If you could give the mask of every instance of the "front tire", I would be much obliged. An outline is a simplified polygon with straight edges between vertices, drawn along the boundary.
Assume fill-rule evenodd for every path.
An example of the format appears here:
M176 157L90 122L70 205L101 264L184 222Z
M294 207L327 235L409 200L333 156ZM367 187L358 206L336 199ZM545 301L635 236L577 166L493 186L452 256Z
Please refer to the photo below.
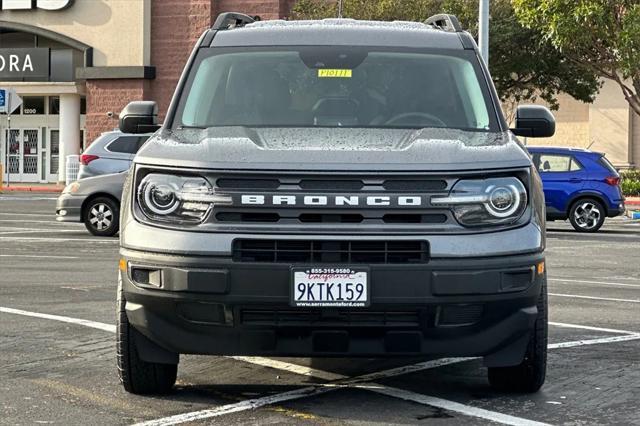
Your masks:
M535 322L525 354L523 361L519 365L508 367L492 367L488 368L488 378L491 386L498 390L510 392L533 393L538 391L544 383L546 375L547 357L548 329L548 312L547 285L546 272L543 278L541 293L537 304L538 316Z
M118 375L121 383L126 391L135 394L163 394L171 391L176 381L177 373L177 364L165 364L148 362L141 359L136 348L135 339L136 330L129 323L125 309L125 302L121 281L119 278L117 298L117 308L116 312L117 326L116 332L117 340L116 344Z
M579 232L596 232L603 226L606 216L604 206L598 200L591 198L577 200L571 207L569 213L569 220L575 230Z
M83 222L88 231L93 235L98 236L114 236L119 230L119 206L117 202L110 198L104 197L98 197L89 201L83 210Z

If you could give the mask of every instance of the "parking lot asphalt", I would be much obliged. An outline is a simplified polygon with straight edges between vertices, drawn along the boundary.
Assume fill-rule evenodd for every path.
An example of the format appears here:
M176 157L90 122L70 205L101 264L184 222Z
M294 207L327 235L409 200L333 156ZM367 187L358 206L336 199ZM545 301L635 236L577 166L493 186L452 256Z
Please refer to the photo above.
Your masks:
M128 395L119 385L115 364L114 320L118 238L99 238L89 235L82 224L55 223L53 195L0 194L0 424L125 425L144 422L148 424L437 424L611 424L640 425L640 223L620 218L608 221L600 233L587 235L574 233L566 223L549 223L547 259L550 300L550 346L547 382L541 391L532 395L511 395L493 391L487 383L486 372L478 359L279 359L182 356L176 392L159 398Z

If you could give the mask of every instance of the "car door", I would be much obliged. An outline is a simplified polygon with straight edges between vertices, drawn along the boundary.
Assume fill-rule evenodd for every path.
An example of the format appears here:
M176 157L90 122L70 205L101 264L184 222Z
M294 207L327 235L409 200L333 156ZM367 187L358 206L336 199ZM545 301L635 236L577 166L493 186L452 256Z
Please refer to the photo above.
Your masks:
M570 201L574 195L582 189L588 177L586 171L574 156L570 155L550 153L540 153L535 156L534 160L542 180L548 217L558 216L562 217L566 216Z

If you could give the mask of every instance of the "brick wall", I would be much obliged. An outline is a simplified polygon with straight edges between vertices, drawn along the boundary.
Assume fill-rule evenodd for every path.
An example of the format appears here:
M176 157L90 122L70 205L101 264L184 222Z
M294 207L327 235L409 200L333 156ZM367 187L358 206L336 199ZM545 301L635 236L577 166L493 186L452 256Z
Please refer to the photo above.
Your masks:
M145 99L145 93L148 84L145 80L133 79L123 79L121 80L87 80L86 85L87 94L86 135L87 144L92 141L103 132L111 130L118 125L117 116L122 109L131 100L140 100ZM107 112L113 112L115 118L107 118Z
M259 15L263 19L277 19L281 17L281 13L280 4L288 2L285 0L213 0L214 6L214 15L223 12L227 12L231 11L244 13L250 15Z

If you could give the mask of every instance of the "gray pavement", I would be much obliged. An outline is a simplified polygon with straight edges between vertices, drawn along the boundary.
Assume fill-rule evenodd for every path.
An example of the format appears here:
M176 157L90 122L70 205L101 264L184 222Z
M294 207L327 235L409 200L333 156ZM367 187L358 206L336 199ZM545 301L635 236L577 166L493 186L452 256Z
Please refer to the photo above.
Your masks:
M440 366L419 359L241 359L189 356L181 357L177 391L165 397L142 397L125 394L117 381L113 335L115 286L118 255L117 238L98 238L90 236L81 224L65 224L54 222L54 196L31 194L0 194L0 424L124 425L176 416L172 422L162 420L155 424L452 424L533 424L526 421L573 425L592 424L640 424L640 336L630 333L640 333L640 223L622 219L609 220L601 233L586 235L573 233L567 223L549 223L547 263L550 298L550 339L549 368L546 386L536 395L507 395L489 389L485 371L477 359ZM359 384L326 387L327 382L388 370L399 366L413 366L407 374L388 371ZM94 321L89 325L63 321L57 317L33 317L34 313Z

